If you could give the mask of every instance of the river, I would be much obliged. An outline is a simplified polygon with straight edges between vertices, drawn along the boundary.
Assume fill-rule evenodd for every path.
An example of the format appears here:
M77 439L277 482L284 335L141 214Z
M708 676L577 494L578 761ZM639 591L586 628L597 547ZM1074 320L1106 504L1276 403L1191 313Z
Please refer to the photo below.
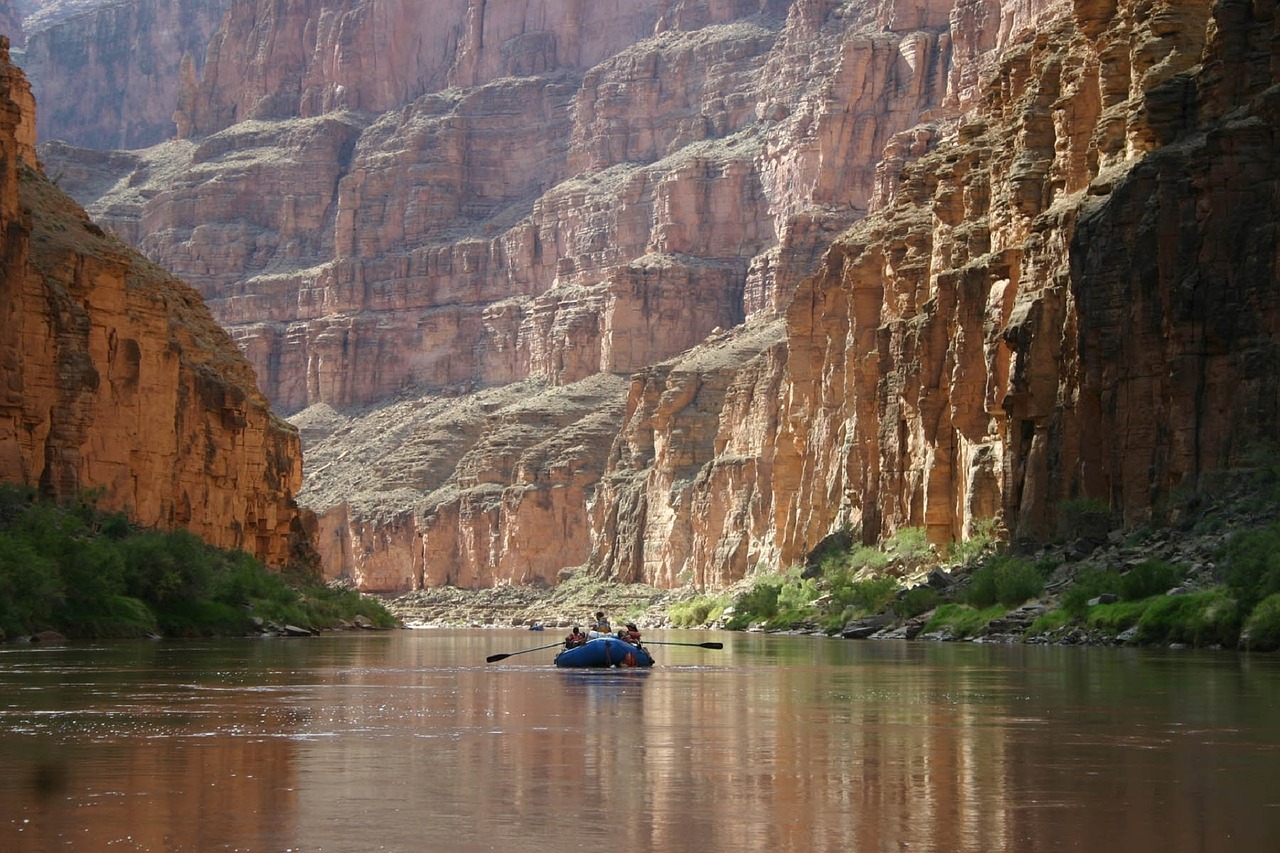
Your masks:
M656 632L649 639L681 643L724 641L724 650L653 645L659 664L650 670L576 671L553 668L549 649L489 663L484 658L555 642L560 632L419 630L266 640L164 641L0 647L0 850L11 853L46 851L620 851L842 851L900 853L906 851L1273 852L1280 849L1280 657L1203 652L850 641L752 634Z

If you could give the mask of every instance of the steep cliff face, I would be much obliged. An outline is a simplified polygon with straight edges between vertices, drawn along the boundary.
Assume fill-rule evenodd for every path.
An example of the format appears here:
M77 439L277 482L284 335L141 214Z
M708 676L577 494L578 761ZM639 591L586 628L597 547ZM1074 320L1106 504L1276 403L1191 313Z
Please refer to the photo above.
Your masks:
M803 287L788 316L793 367L804 349L824 348L821 364L844 368L797 384L810 406L835 405L852 445L861 449L827 470L842 478L851 518L876 533L903 524L926 524L937 540L962 532L974 518L1001 516L1014 535L1051 534L1058 504L1074 498L1098 498L1136 522L1161 498L1209 470L1237 462L1250 445L1273 434L1276 421L1276 208L1274 166L1276 55L1274 8L1247 2L1120 4L1115 11L1080 1L1010 47L993 70L992 97L963 119L932 153L907 167L886 208L833 248L823 273ZM831 350L865 354L858 365Z
M1276 430L1274 196L1275 19L1269 4L1242 0L1024 0L643 2L316 0L289 4L236 2L179 102L180 140L124 156L44 148L102 221L196 284L256 366L271 400L297 415L309 448L306 500L319 511L326 568L375 589L554 581L560 568L582 565L617 579L719 587L760 564L787 565L845 524L871 539L911 524L941 543L993 518L1019 537L1049 533L1062 500L1100 498L1136 521L1167 492L1237 458L1249 442Z
M56 139L99 150L146 148L176 135L174 113L183 81L195 79L203 66L206 47L232 0L86 0L76 3L44 3L27 18L25 49L15 54L14 61L24 69L40 105L39 134L41 140Z
M124 510L142 526L186 527L216 546L244 549L273 564L285 564L306 543L293 497L302 482L298 433L273 415L254 383L253 371L193 291L105 234L41 174L35 160L34 101L23 75L9 63L7 43L0 42L0 229L4 242L4 274L0 282L0 360L7 378L0 395L0 480L26 482L57 499L73 499L85 490L103 490L105 507Z
M1027 28L1008 27L976 72L953 71L958 115L904 132L887 150L870 215L833 244L817 274L802 282L785 314L785 339L713 384L714 370L651 369L638 375L597 505L595 567L619 576L720 586L759 562L774 566L798 561L829 532L847 524L871 542L906 525L926 527L936 543L966 536L976 521L996 520L1015 537L1052 536L1061 504L1076 499L1100 500L1132 523L1145 519L1160 500L1211 471L1236 464L1275 435L1280 388L1277 384L1276 138L1277 48L1274 6L1252 3L1077 4L1019 8ZM984 8L964 3L952 21Z

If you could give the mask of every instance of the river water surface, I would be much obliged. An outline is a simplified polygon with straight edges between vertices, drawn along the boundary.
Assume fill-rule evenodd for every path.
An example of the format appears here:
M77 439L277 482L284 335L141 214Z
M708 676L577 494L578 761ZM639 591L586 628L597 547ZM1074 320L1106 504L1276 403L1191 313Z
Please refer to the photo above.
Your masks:
M1148 853L1280 851L1280 658L1223 653L865 642L747 634L655 633L650 639L671 642L724 641L724 651L657 645L653 670L573 671L551 667L552 649L485 664L486 656L555 642L559 632L422 630L292 639L0 647L0 851L620 851L855 851L1066 851Z

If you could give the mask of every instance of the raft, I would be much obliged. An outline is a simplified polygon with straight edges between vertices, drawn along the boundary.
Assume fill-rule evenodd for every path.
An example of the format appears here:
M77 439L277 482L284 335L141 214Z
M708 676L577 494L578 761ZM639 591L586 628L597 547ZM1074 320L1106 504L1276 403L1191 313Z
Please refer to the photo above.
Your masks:
M554 661L557 667L586 668L629 667L652 667L655 661L647 650L613 637L601 637L590 640L584 645L566 649L558 653Z

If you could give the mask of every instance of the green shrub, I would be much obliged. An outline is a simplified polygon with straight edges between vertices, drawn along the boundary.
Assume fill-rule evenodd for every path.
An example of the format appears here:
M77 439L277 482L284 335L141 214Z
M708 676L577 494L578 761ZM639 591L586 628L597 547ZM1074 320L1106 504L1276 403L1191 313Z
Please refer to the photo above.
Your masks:
M974 571L969 585L963 595L963 601L977 608L986 608L998 603L1008 607L1014 607L1040 595L1044 588L1044 577L1034 565L1018 557L1003 555L994 558Z
M767 627L774 629L783 629L802 622L814 621L820 617L813 602L820 596L816 581L810 578L797 578L785 582L780 588L777 603L777 610L772 618L767 621Z
M859 615L879 613L888 607L893 602L898 586L896 580L887 577L855 581L846 580L850 577L847 572L842 580L846 581L834 586L832 590L832 600L838 610L852 609Z
M1248 650L1265 651L1275 651L1280 648L1280 594L1273 594L1262 600L1254 609L1247 621L1242 636L1242 643Z
M972 535L967 539L954 541L948 546L947 556L950 561L963 565L967 565L978 559L996 544L996 523L994 519L985 519L975 523Z
M1113 520L1109 506L1106 502L1096 498L1085 497L1062 502L1059 506L1060 524L1061 532L1068 538L1104 536L1113 527Z
M21 536L0 530L0 636L9 637L25 634L54 625L53 615L64 600L65 588L55 561L39 554L32 545Z
M125 566L124 575L127 594L156 605L199 600L209 594L213 578L214 553L190 532L183 530L166 532L143 532L120 543Z
M158 634L161 629L152 610L142 601L122 595L114 595L95 601L84 600L75 604L68 604L59 615L59 623L70 636L76 639L113 638L118 639L149 637Z
M884 550L891 555L908 559L915 559L923 557L929 554L929 543L926 528L912 527L905 527L896 531L886 543Z
M157 613L157 620L161 631L164 635L174 637L191 637L220 636L244 634L253 627L248 612L241 608L236 608L221 602L209 600L183 599L171 602Z
M1094 566L1088 566L1077 573L1071 586L1063 596L1061 608L1074 617L1083 616L1088 607L1088 601L1105 594L1120 595L1121 581L1119 574L1106 568Z
M668 611L668 616L673 626L685 628L701 627L719 619L725 607L724 600L720 597L704 595L699 596L674 604Z
M358 615L366 618L377 627L388 628L397 626L395 618L376 600L362 596L354 590L334 588L319 584L302 587L301 601L306 612L304 623L316 628L336 627L341 620L351 621Z
M1161 560L1152 558L1145 561L1132 568L1119 578L1119 593L1124 600L1135 601L1155 595L1162 595L1178 584L1184 574L1181 570Z
M901 618L906 619L915 617L936 607L941 603L941 596L938 591L927 585L919 585L908 590L893 603L893 611Z
M1274 524L1264 529L1240 532L1231 537L1226 548L1226 582L1247 610L1269 596L1280 592L1280 524Z
M777 575L757 580L750 589L736 596L733 603L734 615L725 626L731 630L743 630L753 623L767 621L776 615L778 608L778 598L783 582Z
M786 628L800 622L818 622L822 615L813 603L819 596L817 579L801 577L798 568L787 572L758 579L749 590L738 595L733 601L734 614L725 627L731 630L740 630L756 623L763 623L764 627L773 630Z
M379 603L348 591L330 590L310 572L271 573L250 555L212 548L187 531L159 532L134 530L121 515L105 515L96 510L97 498L92 493L68 507L36 501L32 490L0 485L0 638L52 628L77 638L146 636L158 632L185 637L245 632L254 613L265 620L311 627L330 627L361 614L379 626L395 625L395 620Z
M869 546L858 546L847 557L847 566L855 572L863 570L875 571L885 568L890 563L890 556L886 553L877 548Z

